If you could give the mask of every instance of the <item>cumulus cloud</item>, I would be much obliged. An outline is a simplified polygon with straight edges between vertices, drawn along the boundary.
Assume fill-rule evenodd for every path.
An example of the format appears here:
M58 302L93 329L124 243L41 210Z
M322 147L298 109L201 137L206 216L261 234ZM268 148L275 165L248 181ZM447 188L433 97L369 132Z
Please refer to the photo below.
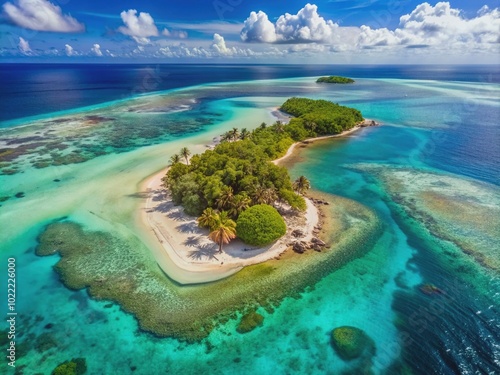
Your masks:
M243 28L240 34L242 40L248 42L259 42L272 43L277 40L275 26L268 18L267 14L261 11L257 12L252 11L249 17L245 20Z
M215 33L213 38L213 42L211 46L211 47L217 54L222 55L231 55L237 51L234 47L231 49L227 48L224 38L220 35L216 33Z
M19 37L19 41L18 48L21 53L26 55L30 55L32 51L30 47L29 42L27 41L21 37Z
M104 55L103 54L100 48L101 48L99 44L94 44L92 48L91 49L91 53L96 56L100 57Z
M276 23L276 32L278 40L286 42L322 42L329 41L334 33L338 26L330 20L326 20L318 14L318 9L316 5L306 4L296 15L286 14L281 16Z
M307 4L294 15L287 13L281 16L273 23L265 12L251 12L246 20L240 33L241 40L247 42L281 44L285 43L297 45L286 49L287 53L304 54L331 52L358 51L368 49L385 51L390 50L433 48L442 51L452 51L462 55L464 51L480 50L490 52L498 51L500 46L500 8L491 9L488 5L481 7L473 18L466 18L462 11L451 7L450 2L442 1L433 6L426 2L416 6L411 12L400 17L399 25L396 29L380 28L373 28L364 25L359 27L342 27L335 23L320 16L316 4ZM328 48L317 47L325 44Z
M339 26L330 20L326 20L318 14L318 6L308 3L294 15L287 13L279 17L275 24L270 21L266 13L260 11L256 13L252 11L244 23L244 26L240 34L242 40L247 42L286 43L299 43L322 42L327 42L331 41Z
M212 44L208 48L204 47L188 47L184 45L168 46L159 49L156 54L158 56L162 56L174 58L206 58L229 57L233 58L240 57L250 57L255 55L255 52L249 49L227 46L225 38L216 32L213 36Z
M420 4L410 13L400 17L399 27L394 30L382 29L372 29L367 26L362 26L358 44L362 48L370 48L381 46L399 45L408 47L423 46L438 46L444 49L457 48L487 48L499 43L500 17L500 12L498 8L493 10L486 6L482 7L478 12L476 18L466 19L460 10L452 8L449 2L440 2L433 6L427 3Z
M67 56L72 56L76 53L75 52L72 46L68 44L65 44L65 52Z
M28 29L40 31L61 32L69 33L76 32L83 32L85 29L84 25L80 23L74 18L69 15L64 15L60 7L53 4L46 0L17 0L15 4L8 2L3 5L4 12L8 19L16 25Z
M120 15L125 25L118 28L118 32L131 37L139 44L146 45L151 42L150 37L156 37L160 35L159 31L152 16L149 13L143 12L138 13L136 9L130 9L127 11L122 11ZM161 35L173 38L184 39L188 37L187 32L178 30L169 30L165 28L161 31Z
M124 22L125 26L119 26L118 31L123 34L130 36L140 44L149 44L149 37L154 36L158 36L159 32L154 22L154 20L149 13L141 12L137 15L138 11L134 9L130 9L127 11L122 11L120 15L123 22Z

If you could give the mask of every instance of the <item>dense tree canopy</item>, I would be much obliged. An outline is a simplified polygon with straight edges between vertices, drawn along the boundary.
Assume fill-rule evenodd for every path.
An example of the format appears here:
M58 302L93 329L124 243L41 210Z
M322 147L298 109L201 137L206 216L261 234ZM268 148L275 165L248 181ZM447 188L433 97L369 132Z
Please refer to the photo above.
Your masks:
M316 82L319 83L324 83L343 84L348 84L356 82L353 79L345 77L337 76L325 76L327 77L322 77L318 78Z
M179 162L172 165L164 181L171 193L173 201L177 204L182 204L186 213L198 216L208 207L222 211L228 211L235 220L242 211L255 204L264 203L272 204L276 201L281 200L286 202L294 208L301 209L305 206L303 199L294 192L287 170L272 163L270 161L284 154L294 141L287 132L279 130L280 124L276 124L271 126L261 127L251 132L230 131L236 135L219 144L212 150L208 150L200 155L193 155L190 160L190 165ZM241 133L245 134L245 139L241 140Z
M293 97L289 99L281 106L280 110L297 117L294 122L289 125L293 127L293 132L299 136L303 136L302 128L307 131L308 136L327 135L340 133L353 127L364 120L360 111L325 100L317 100ZM297 136L293 139L300 139Z
M171 166L163 180L165 185L170 191L173 201L177 204L182 204L187 214L198 216L200 225L213 229L214 215L224 214L232 219L236 220L257 205L276 205L284 203L297 210L306 210L306 204L302 196L296 193L304 193L310 186L308 180L303 175L301 181L292 184L287 170L283 167L275 165L271 161L285 154L294 141L300 141L312 136L335 134L352 127L364 119L359 111L327 101L301 98L290 98L282 105L281 110L294 116L287 125L279 122L269 126L263 122L257 129L251 131L234 128L222 135L221 142L214 149L192 156L188 149L184 148L170 159Z
M236 230L238 237L246 243L257 246L267 245L275 241L286 233L286 226L284 220L275 208L264 204L262 205L255 205L241 213L237 221Z

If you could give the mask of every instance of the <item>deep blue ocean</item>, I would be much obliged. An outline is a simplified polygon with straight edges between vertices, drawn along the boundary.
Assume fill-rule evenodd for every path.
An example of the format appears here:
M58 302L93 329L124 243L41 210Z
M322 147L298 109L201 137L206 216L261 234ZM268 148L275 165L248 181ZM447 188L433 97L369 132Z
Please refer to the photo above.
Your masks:
M19 282L20 342L24 344L17 361L26 374L50 374L57 364L75 357L86 357L89 374L388 374L500 374L500 288L498 268L484 266L498 263L500 256L498 217L486 214L498 211L500 176L500 66L256 65L166 65L0 64L0 190L1 268L9 256L17 258ZM259 311L266 317L263 326L244 336L235 332L235 318L217 328L201 343L187 343L168 338L159 338L141 330L133 316L108 301L94 301L85 290L76 291L65 288L53 268L59 257L36 257L34 252L38 237L47 224L62 217L90 229L106 231L137 246L138 252L149 252L135 237L133 222L137 201L133 199L139 181L164 167L170 155L182 146L203 143L233 126L250 127L274 119L270 112L291 95L327 99L361 110L364 116L382 122L382 126L365 128L348 137L324 141L305 148L289 171L292 177L307 176L315 190L347 198L370 208L383 222L384 234L370 252L342 267L301 293L300 298L287 298L271 312ZM377 353L368 363L341 360L330 347L330 330L342 324L360 327L375 341ZM399 212L400 195L408 194L410 205L432 202L414 222ZM312 77L338 74L356 79L354 86L318 86ZM442 233L431 233L425 226L437 219L447 223ZM440 293L428 295L419 287L428 283L439 287ZM429 186L439 188L439 196L429 194ZM17 147L19 154L13 157L9 149ZM450 236L468 250L453 245ZM402 172L408 180L397 181Z
M153 64L145 65L120 64L0 64L0 93L1 101L0 121L8 120L92 105L158 91L216 82L225 82L287 78L326 75L334 73L338 75L346 75L356 78L379 78L459 81L485 83L500 83L500 66L451 66L391 65L387 66L369 65L220 65Z

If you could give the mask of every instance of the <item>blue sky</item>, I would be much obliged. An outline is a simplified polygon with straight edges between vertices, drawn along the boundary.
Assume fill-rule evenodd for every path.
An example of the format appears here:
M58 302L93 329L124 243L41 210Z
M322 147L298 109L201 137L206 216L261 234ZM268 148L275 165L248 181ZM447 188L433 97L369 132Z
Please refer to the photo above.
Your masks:
M411 0L328 0L310 2L291 0L262 1L228 0L119 1L33 0L9 0L1 3L0 28L0 61L107 62L177 62L320 63L499 63L500 13L498 0L453 0L446 2L427 2Z

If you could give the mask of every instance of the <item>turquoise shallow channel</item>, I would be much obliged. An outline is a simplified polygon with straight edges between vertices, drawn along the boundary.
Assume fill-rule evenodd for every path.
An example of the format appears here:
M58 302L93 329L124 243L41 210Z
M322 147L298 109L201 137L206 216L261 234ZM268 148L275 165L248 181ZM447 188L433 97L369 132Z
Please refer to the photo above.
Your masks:
M357 78L353 86L319 85L310 77L205 84L56 113L6 121L0 128L1 158L0 192L1 264L6 266L8 257L17 258L18 370L25 374L49 374L60 362L85 357L89 374L491 374L500 368L500 303L498 223L500 112L500 84L449 80L383 79L375 78ZM361 110L364 116L382 122L382 126L366 128L345 137L300 146L287 163L292 178L307 175L316 191L341 197L337 202L364 207L378 217L384 233L360 256L346 263L270 307L256 309L264 318L262 325L247 334L236 331L243 311L235 311L230 318L215 323L210 333L200 341L189 342L169 337L158 337L140 328L137 319L113 301L92 299L85 289L73 290L64 286L54 268L60 255L41 257L34 254L38 238L53 221L76 223L88 232L99 231L134 249L134 255L158 277L163 277L135 225L139 182L164 167L169 157L182 146L207 145L214 137L235 126L251 128L275 121L272 111L291 95L326 99ZM362 329L375 345L365 357L351 360L342 357L332 346L331 330L345 325ZM480 209L493 220L466 220L461 216ZM179 286L172 282L172 294L195 293L200 286ZM114 268L115 264L102 264L102 273ZM433 220L443 220L444 227L435 226ZM203 153L204 146L192 149Z

